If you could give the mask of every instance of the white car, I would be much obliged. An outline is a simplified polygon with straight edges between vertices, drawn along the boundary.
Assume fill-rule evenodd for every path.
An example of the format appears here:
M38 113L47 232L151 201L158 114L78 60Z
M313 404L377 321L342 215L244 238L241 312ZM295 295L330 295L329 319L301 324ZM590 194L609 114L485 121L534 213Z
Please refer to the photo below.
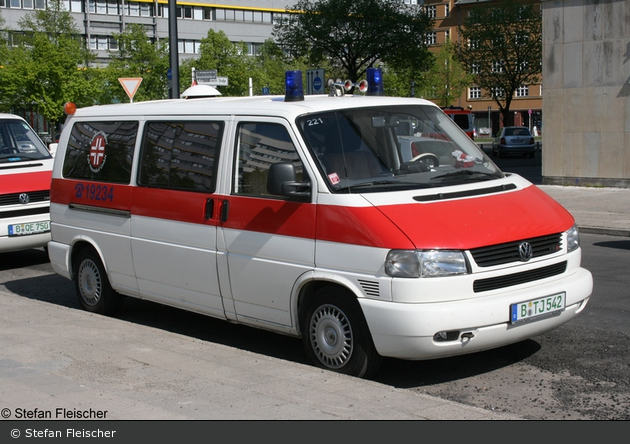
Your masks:
M45 247L50 240L50 219L49 215L51 178L53 163L53 158L43 142L23 118L10 114L0 114L0 252L7 252L32 248Z

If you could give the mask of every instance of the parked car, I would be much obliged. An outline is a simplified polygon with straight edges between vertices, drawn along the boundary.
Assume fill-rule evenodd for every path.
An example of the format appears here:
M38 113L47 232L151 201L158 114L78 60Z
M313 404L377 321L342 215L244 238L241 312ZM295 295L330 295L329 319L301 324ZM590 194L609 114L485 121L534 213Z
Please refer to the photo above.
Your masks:
M527 127L516 126L502 127L493 141L492 146L493 154L499 157L515 154L522 155L528 157L533 157L536 149L534 138Z
M53 158L43 142L23 118L10 114L0 114L0 253L33 248L46 247L51 238L49 209L50 205L50 192Z

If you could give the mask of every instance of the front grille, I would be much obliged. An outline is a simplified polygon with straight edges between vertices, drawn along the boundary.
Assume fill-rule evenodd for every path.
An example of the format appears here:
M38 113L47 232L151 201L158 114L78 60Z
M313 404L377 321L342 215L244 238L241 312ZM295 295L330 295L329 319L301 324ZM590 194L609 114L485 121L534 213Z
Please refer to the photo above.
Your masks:
M522 284L535 281L562 274L566 271L567 262L565 261L560 263L540 268L513 274L484 279L476 280L473 285L473 289L475 293L493 290Z
M23 205L19 200L19 196L22 194L27 194L29 197L29 203L35 203L49 201L50 199L50 194L49 190L45 190L41 191L36 191L24 193L16 193L1 195L0 198L0 206L17 205Z
M521 261L519 254L519 245L523 242L527 242L531 244L533 252L532 258L539 257L555 253L561 250L561 233L556 234L506 243L477 248L470 251L477 265L481 267L486 267L504 264L517 261Z
M0 219L7 219L39 214L48 214L50 211L49 206L42 207L32 208L26 207L28 208L18 210L4 211L5 212L0 211Z

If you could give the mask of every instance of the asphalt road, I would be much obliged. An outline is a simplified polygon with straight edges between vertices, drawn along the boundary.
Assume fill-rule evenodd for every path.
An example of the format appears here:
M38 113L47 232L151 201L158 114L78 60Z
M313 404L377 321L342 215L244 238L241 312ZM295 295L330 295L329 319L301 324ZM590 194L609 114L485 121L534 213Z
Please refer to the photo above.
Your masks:
M626 289L630 287L630 276L626 272L630 257L630 239L602 235L582 234L583 264L593 273L595 285L591 301L580 317L545 335L492 351L442 360L413 362L387 359L373 381L357 381L358 385L374 382L399 390L408 390L423 395L429 395L498 413L529 419L578 420L630 420L630 327L627 321L630 311L630 302ZM197 341L219 344L248 353L301 365L307 362L299 340L221 321L152 303L128 298L118 319L142 329L150 331L156 344L164 341L173 333ZM82 313L71 282L54 274L43 250L30 250L9 256L0 254L0 290L10 291L22 298L62 306ZM92 368L96 377L113 377L104 369ZM150 386L151 380L148 373L146 379L133 382ZM33 329L33 321L24 330ZM107 336L115 333L103 332Z

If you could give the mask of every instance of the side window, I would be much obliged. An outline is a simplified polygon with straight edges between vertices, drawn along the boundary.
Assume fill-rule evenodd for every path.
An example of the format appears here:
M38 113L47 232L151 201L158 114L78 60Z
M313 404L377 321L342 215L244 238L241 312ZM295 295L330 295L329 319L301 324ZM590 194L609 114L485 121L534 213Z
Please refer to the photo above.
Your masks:
M130 180L133 155L139 125L137 121L97 122L79 122L74 124L69 140L64 161L63 174L66 178L104 182L128 184Z
M294 165L297 183L309 181L304 172L303 164L298 155L294 145L285 127L279 124L258 122L256 123L241 123L237 129L236 171L233 183L233 194L242 195L279 198L280 196L271 194L267 189L267 179L270 166L275 163L284 162L290 162Z
M194 121L194 122L148 122L142 146L139 179L139 185L150 187L164 188L211 193L215 191L216 161L218 155L223 127L223 122Z

